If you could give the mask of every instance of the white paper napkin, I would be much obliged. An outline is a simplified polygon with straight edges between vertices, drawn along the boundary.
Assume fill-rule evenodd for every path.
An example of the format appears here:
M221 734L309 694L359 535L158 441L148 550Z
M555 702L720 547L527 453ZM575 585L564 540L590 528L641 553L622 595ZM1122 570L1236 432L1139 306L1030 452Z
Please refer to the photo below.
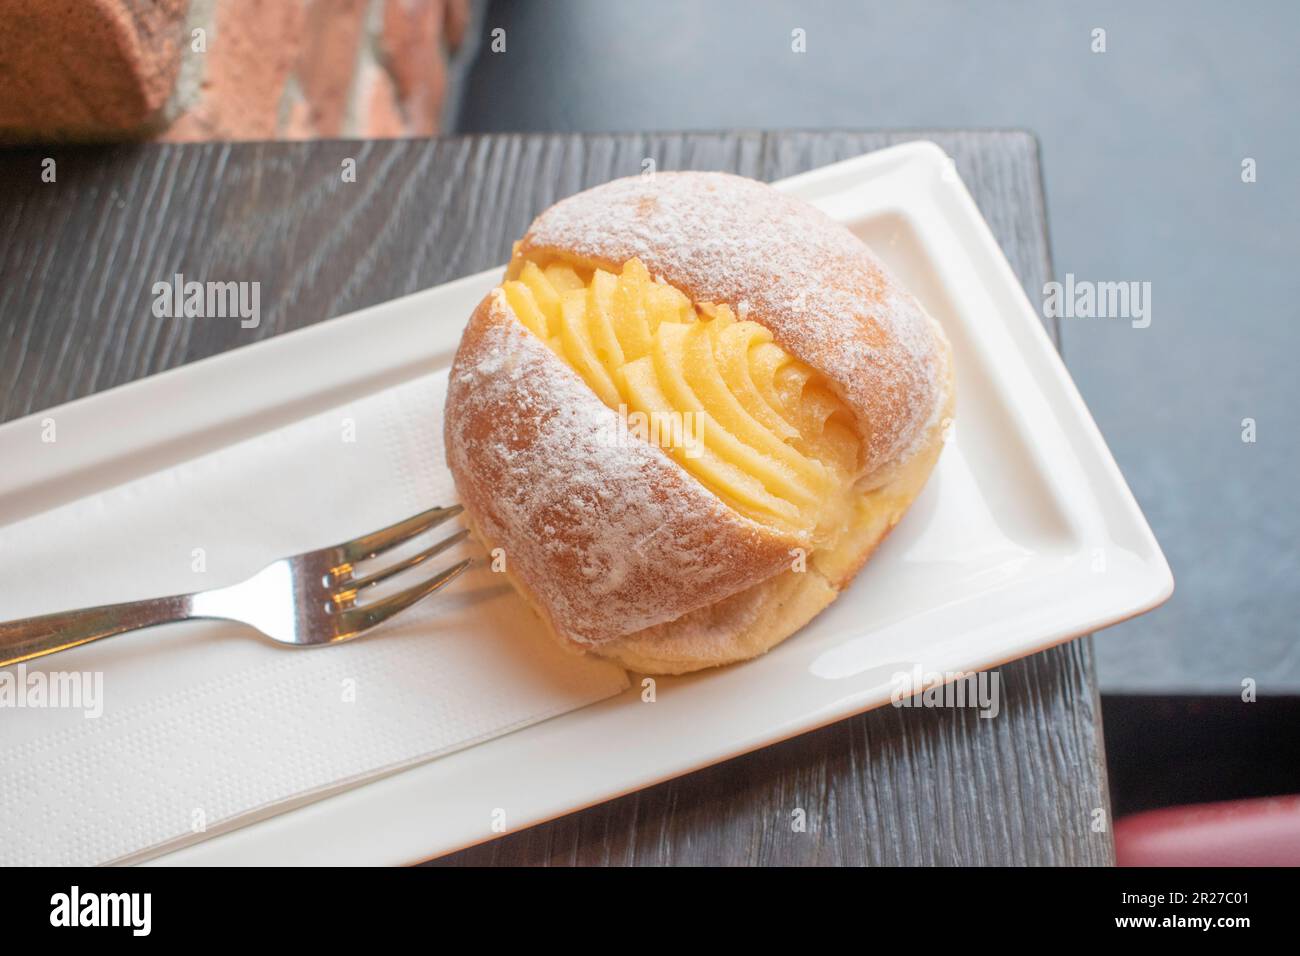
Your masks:
M28 663L20 685L18 666L0 670L10 676L8 702L0 685L0 864L93 864L141 858L415 763L452 752L616 694L629 683L621 668L568 655L540 634L534 617L501 576L480 561L451 586L364 639L336 648L306 650L274 646L238 626L198 621L125 635ZM456 498L441 450L445 372L425 377L0 529L0 619L223 585L240 579L280 556L332 544ZM81 707L48 705L78 702L69 684L41 704L34 687L53 674L85 675ZM434 562L439 567L482 549L465 544ZM102 680L102 715L93 718L95 680Z

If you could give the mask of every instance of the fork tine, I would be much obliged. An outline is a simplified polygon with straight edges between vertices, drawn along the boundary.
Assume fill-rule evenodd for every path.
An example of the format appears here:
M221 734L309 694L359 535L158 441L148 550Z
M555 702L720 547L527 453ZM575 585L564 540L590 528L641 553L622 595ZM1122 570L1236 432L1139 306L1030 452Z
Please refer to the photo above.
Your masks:
M429 559L442 553L467 538L469 534L468 529L463 529L426 549L365 577L343 583L336 599L352 594L379 583L420 564Z
M359 537L338 546L342 552L344 562L353 563L373 557L408 540L416 535L428 530L461 513L463 508L459 504L451 506L431 509L379 530Z
M471 561L466 559L441 572L430 580L370 605L353 607L341 613L337 633L340 638L352 636L373 628L432 594L457 577L470 565Z

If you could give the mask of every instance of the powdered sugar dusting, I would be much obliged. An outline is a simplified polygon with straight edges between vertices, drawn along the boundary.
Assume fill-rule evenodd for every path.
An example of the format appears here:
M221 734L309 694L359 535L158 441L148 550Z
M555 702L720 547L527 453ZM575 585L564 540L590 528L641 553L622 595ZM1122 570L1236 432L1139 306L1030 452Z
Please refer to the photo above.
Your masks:
M674 619L771 577L784 567L791 540L781 539L731 510L650 442L627 440L618 413L608 407L511 314L499 297L475 313L450 373L446 417L446 454L463 500L490 544L504 546L508 569L525 585L559 632L580 643L597 644Z
M941 347L923 310L854 234L813 208L755 181L723 173L661 173L615 180L562 201L537 218L520 246L521 254L579 257L615 267L636 256L655 274L686 292L694 300L729 304L771 330L778 344L827 376L859 416L868 436L865 470L868 474L906 458L919 442L943 399Z

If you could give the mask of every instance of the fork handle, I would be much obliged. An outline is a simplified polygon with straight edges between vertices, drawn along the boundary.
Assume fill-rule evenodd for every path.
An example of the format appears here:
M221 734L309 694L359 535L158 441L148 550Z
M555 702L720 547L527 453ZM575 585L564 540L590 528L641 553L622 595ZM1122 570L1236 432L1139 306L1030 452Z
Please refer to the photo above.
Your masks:
M42 616L0 623L0 667L47 655L128 631L189 619L193 616L193 595L185 594L59 612Z

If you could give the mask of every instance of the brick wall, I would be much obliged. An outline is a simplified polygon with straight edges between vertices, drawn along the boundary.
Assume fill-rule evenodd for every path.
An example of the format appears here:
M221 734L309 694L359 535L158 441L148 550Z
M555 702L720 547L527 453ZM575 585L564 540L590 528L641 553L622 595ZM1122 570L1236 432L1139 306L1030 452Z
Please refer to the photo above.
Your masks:
M471 0L0 0L0 137L7 139L102 139L225 140L428 135L436 131L446 89L446 58L465 38Z

